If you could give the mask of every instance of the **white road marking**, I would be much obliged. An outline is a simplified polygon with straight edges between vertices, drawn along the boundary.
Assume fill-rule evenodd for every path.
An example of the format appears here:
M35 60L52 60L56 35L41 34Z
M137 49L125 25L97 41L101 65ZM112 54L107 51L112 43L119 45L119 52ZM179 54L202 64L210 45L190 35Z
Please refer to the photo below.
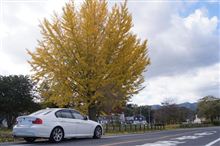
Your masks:
M195 135L202 136L211 135L217 132L215 131L211 131L209 132L197 133L193 134Z
M187 136L180 136L182 137L173 138L168 141L159 141L152 143L148 143L141 145L136 145L139 146L165 146L163 145L168 146L175 146L179 144L181 144L187 142L182 140L189 140L196 139L209 135L211 135L217 132L215 131L210 131L210 132L194 133L193 135ZM214 144L219 141L220 141L220 138L216 140L206 145L206 146L210 146Z
M178 140L192 139L195 139L200 138L204 136L211 135L217 132L215 131L211 131L209 132L195 133L194 135L190 136L183 136L175 138L173 139Z
M172 141L158 141L154 143L148 143L141 145L136 145L139 146L176 146L177 144L181 144L186 142Z
M219 141L220 141L220 138L217 139L205 145L206 146L211 146Z
M192 139L196 139L204 136L181 136L183 137L174 138L178 140Z

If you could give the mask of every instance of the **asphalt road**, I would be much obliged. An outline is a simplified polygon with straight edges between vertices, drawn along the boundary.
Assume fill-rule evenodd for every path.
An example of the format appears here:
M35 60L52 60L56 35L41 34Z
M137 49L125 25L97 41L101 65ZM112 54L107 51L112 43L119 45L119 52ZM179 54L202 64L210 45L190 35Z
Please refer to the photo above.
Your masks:
M28 144L24 142L12 143L5 143L0 144L0 146L4 146L8 145L13 146L34 146L38 145L43 146L220 146L220 127L210 127L206 128L202 128L184 129L171 130L163 131L151 132L140 134L119 135L117 136L103 136L103 138L99 139L72 139L66 140L60 143L56 144L51 143L46 140L40 141L36 141L36 142L32 144Z

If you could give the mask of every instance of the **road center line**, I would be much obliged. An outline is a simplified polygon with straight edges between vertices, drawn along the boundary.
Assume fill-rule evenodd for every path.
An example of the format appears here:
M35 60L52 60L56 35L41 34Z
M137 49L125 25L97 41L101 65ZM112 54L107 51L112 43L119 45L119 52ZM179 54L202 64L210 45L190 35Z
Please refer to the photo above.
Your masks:
M205 145L206 146L211 146L219 141L220 141L220 138L217 139Z

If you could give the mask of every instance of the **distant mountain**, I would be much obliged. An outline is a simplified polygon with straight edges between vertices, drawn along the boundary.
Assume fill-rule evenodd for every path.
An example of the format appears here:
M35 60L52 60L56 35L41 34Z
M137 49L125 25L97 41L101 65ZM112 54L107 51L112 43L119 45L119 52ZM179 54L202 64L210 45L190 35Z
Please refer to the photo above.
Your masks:
M161 105L151 105L151 109L154 110L160 109L161 107Z
M184 103L178 104L179 107L184 107L190 109L194 111L196 111L197 107L197 104L199 103L192 103L186 102Z
M177 106L182 107L184 107L194 111L196 111L197 107L197 104L199 103L194 102L196 103L183 102L185 103L177 104ZM154 110L160 109L161 107L161 105L151 105L151 109Z

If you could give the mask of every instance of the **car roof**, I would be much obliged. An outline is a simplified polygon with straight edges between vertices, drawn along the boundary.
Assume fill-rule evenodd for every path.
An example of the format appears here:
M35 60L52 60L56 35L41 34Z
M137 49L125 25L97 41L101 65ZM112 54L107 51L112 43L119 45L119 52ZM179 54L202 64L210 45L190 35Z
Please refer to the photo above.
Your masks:
M55 112L61 110L70 110L78 112L80 112L76 110L71 108L47 108L45 109L41 109L44 110L50 110Z
M42 115L46 115L53 112L53 113L60 110L72 110L78 112L77 110L68 108L44 108L46 109L42 109L35 112L29 115L32 115L30 116Z

